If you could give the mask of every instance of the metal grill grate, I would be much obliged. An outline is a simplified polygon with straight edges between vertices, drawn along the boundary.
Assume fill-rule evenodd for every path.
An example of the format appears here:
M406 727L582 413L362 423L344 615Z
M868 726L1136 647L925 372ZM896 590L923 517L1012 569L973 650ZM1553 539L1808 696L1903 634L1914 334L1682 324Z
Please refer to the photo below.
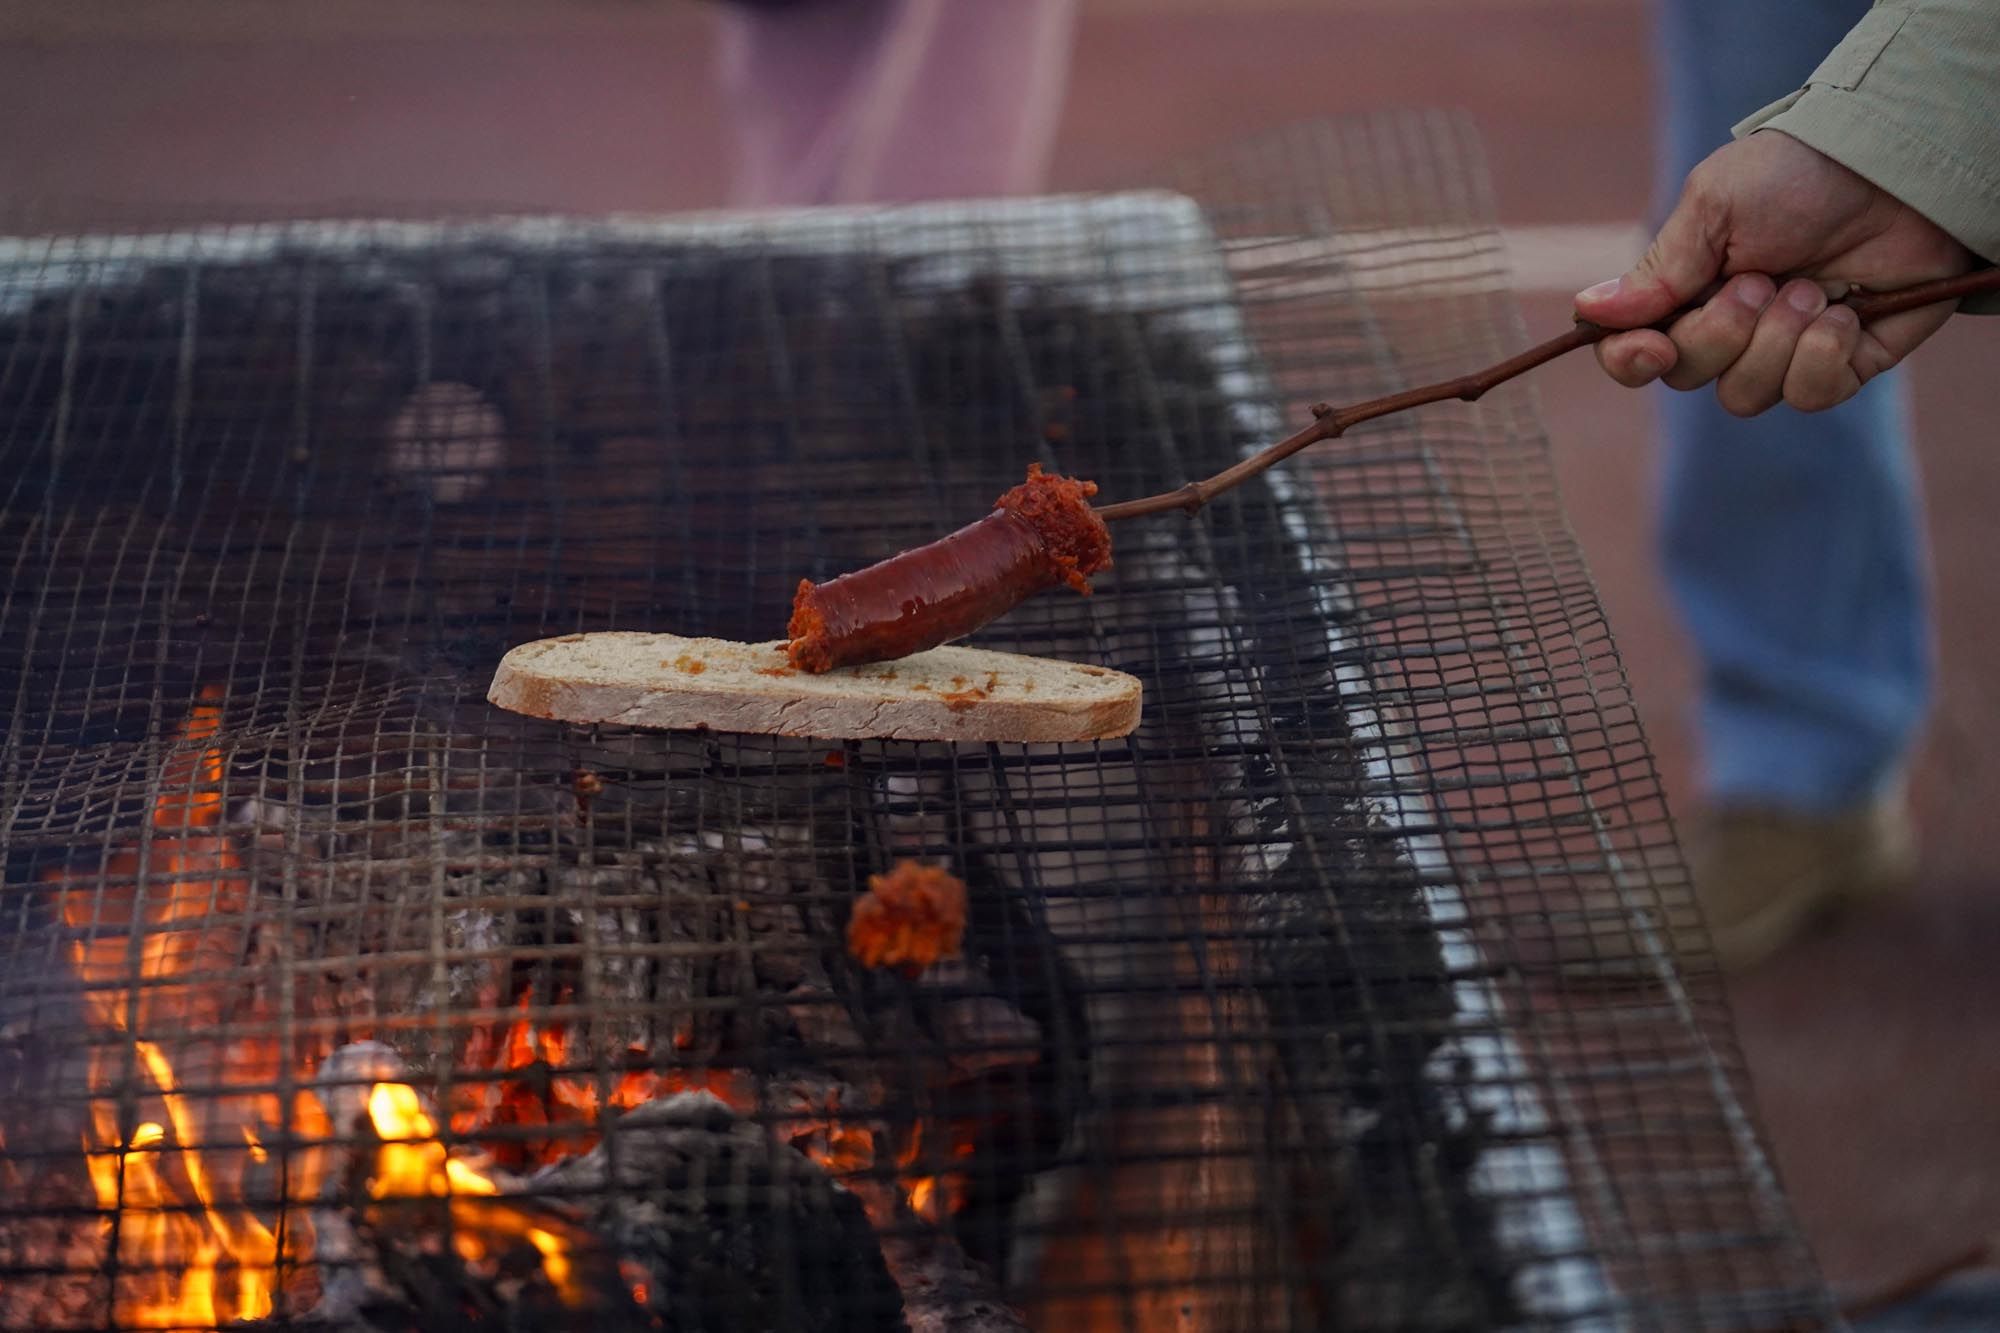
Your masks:
M1558 501L1526 388L1376 423L1222 499L1201 517L1128 523L1098 597L1043 597L981 635L984 644L1120 667L1146 681L1146 723L1129 741L1088 746L849 744L551 727L484 705L491 668L513 643L574 630L648 628L761 640L779 632L793 588L928 539L982 508L1036 458L1127 499L1215 471L1305 411L1488 362L1519 341L1470 132L1445 117L1387 117L1281 135L1188 170L1171 193L753 219L267 226L9 242L0 253L0 710L0 974L0 1329L204 1325L247 1317L342 1328L991 1329L1766 1329L1828 1318L1823 1292L1742 1108L1721 991L1696 960L1677 971L1638 913L1574 918L1603 896L1682 917L1693 908L1629 691ZM841 942L866 879L904 857L947 864L970 889L964 958L913 977L860 969ZM1579 993L1526 964L1553 951L1592 956L1638 984Z

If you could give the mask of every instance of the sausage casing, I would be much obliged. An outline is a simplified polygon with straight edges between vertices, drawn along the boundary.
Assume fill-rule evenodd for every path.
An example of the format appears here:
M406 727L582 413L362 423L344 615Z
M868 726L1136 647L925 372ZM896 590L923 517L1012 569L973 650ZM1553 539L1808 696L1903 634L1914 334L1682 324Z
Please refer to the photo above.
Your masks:
M815 674L843 666L890 660L939 646L971 633L1035 594L1063 583L1088 593L1087 576L1110 564L1109 534L1087 503L1095 485L1043 473L1031 466L1027 481L1002 496L994 512L938 540L818 585L803 579L795 598L787 651L793 666Z

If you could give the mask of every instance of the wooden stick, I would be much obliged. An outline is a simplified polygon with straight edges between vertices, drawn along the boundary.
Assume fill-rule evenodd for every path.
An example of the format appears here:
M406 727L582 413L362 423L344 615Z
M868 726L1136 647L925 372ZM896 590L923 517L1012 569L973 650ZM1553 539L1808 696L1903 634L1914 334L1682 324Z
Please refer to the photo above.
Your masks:
M1349 428L1371 419L1446 400L1475 401L1492 388L1578 348L1591 345L1617 331L1580 320L1567 332L1480 371L1338 409L1321 402L1310 409L1316 421L1289 437L1211 477L1162 494L1098 507L1096 511L1106 522L1180 509L1191 516L1216 496L1256 476L1314 443L1339 437ZM1988 266L1951 278L1930 281L1886 293L1849 295L1844 301L1866 322L1948 300L1956 301L1973 294L2000 291L2000 267ZM1712 297L1719 284L1692 303L1651 326L1662 330Z

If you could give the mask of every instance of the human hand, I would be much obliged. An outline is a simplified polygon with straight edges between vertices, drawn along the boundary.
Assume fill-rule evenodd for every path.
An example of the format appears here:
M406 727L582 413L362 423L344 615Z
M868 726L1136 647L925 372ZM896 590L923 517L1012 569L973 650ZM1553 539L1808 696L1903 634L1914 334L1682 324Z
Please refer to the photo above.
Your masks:
M1604 338L1597 346L1598 361L1614 380L1634 388L1657 379L1682 391L1716 383L1718 402L1735 416L1751 417L1783 402L1808 413L1834 407L1907 355L1948 319L1956 304L1949 301L1883 318L1864 328L1852 309L1834 302L1856 288L1884 290L1965 272L1977 262L1965 247L1913 209L1837 162L1779 131L1764 130L1722 147L1691 172L1676 207L1643 257L1627 275L1577 294L1576 313L1587 321L1629 331ZM1706 304L1675 321L1667 332L1645 328L1693 300L1714 280L1730 279ZM1780 288L1772 275L1793 275Z

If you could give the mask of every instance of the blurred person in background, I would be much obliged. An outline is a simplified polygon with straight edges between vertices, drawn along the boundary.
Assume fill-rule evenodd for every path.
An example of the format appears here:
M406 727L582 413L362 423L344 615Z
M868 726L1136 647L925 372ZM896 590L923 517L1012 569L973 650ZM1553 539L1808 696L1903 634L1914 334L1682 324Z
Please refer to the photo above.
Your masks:
M1911 876L1916 855L1902 776L1931 698L1932 643L1920 509L1904 387L1893 365L1949 316L1948 306L1906 313L1862 330L1850 311L1827 303L1854 285L1882 290L1961 272L2000 253L2000 4L1990 0L1906 0L1869 7L1863 0L1662 0L1659 16L1668 199L1679 197L1648 254L1631 273L1578 295L1580 315L1632 330L1662 317L1720 277L1741 275L1668 334L1640 331L1604 341L1598 358L1620 383L1718 389L1665 396L1664 563L1704 667L1699 716L1707 798L1688 839L1695 884L1722 964L1742 969L1775 951L1832 908L1895 888Z
M730 0L721 11L717 59L739 152L731 202L744 207L885 202L1027 193L1041 189L1051 157L1068 76L1077 0Z

